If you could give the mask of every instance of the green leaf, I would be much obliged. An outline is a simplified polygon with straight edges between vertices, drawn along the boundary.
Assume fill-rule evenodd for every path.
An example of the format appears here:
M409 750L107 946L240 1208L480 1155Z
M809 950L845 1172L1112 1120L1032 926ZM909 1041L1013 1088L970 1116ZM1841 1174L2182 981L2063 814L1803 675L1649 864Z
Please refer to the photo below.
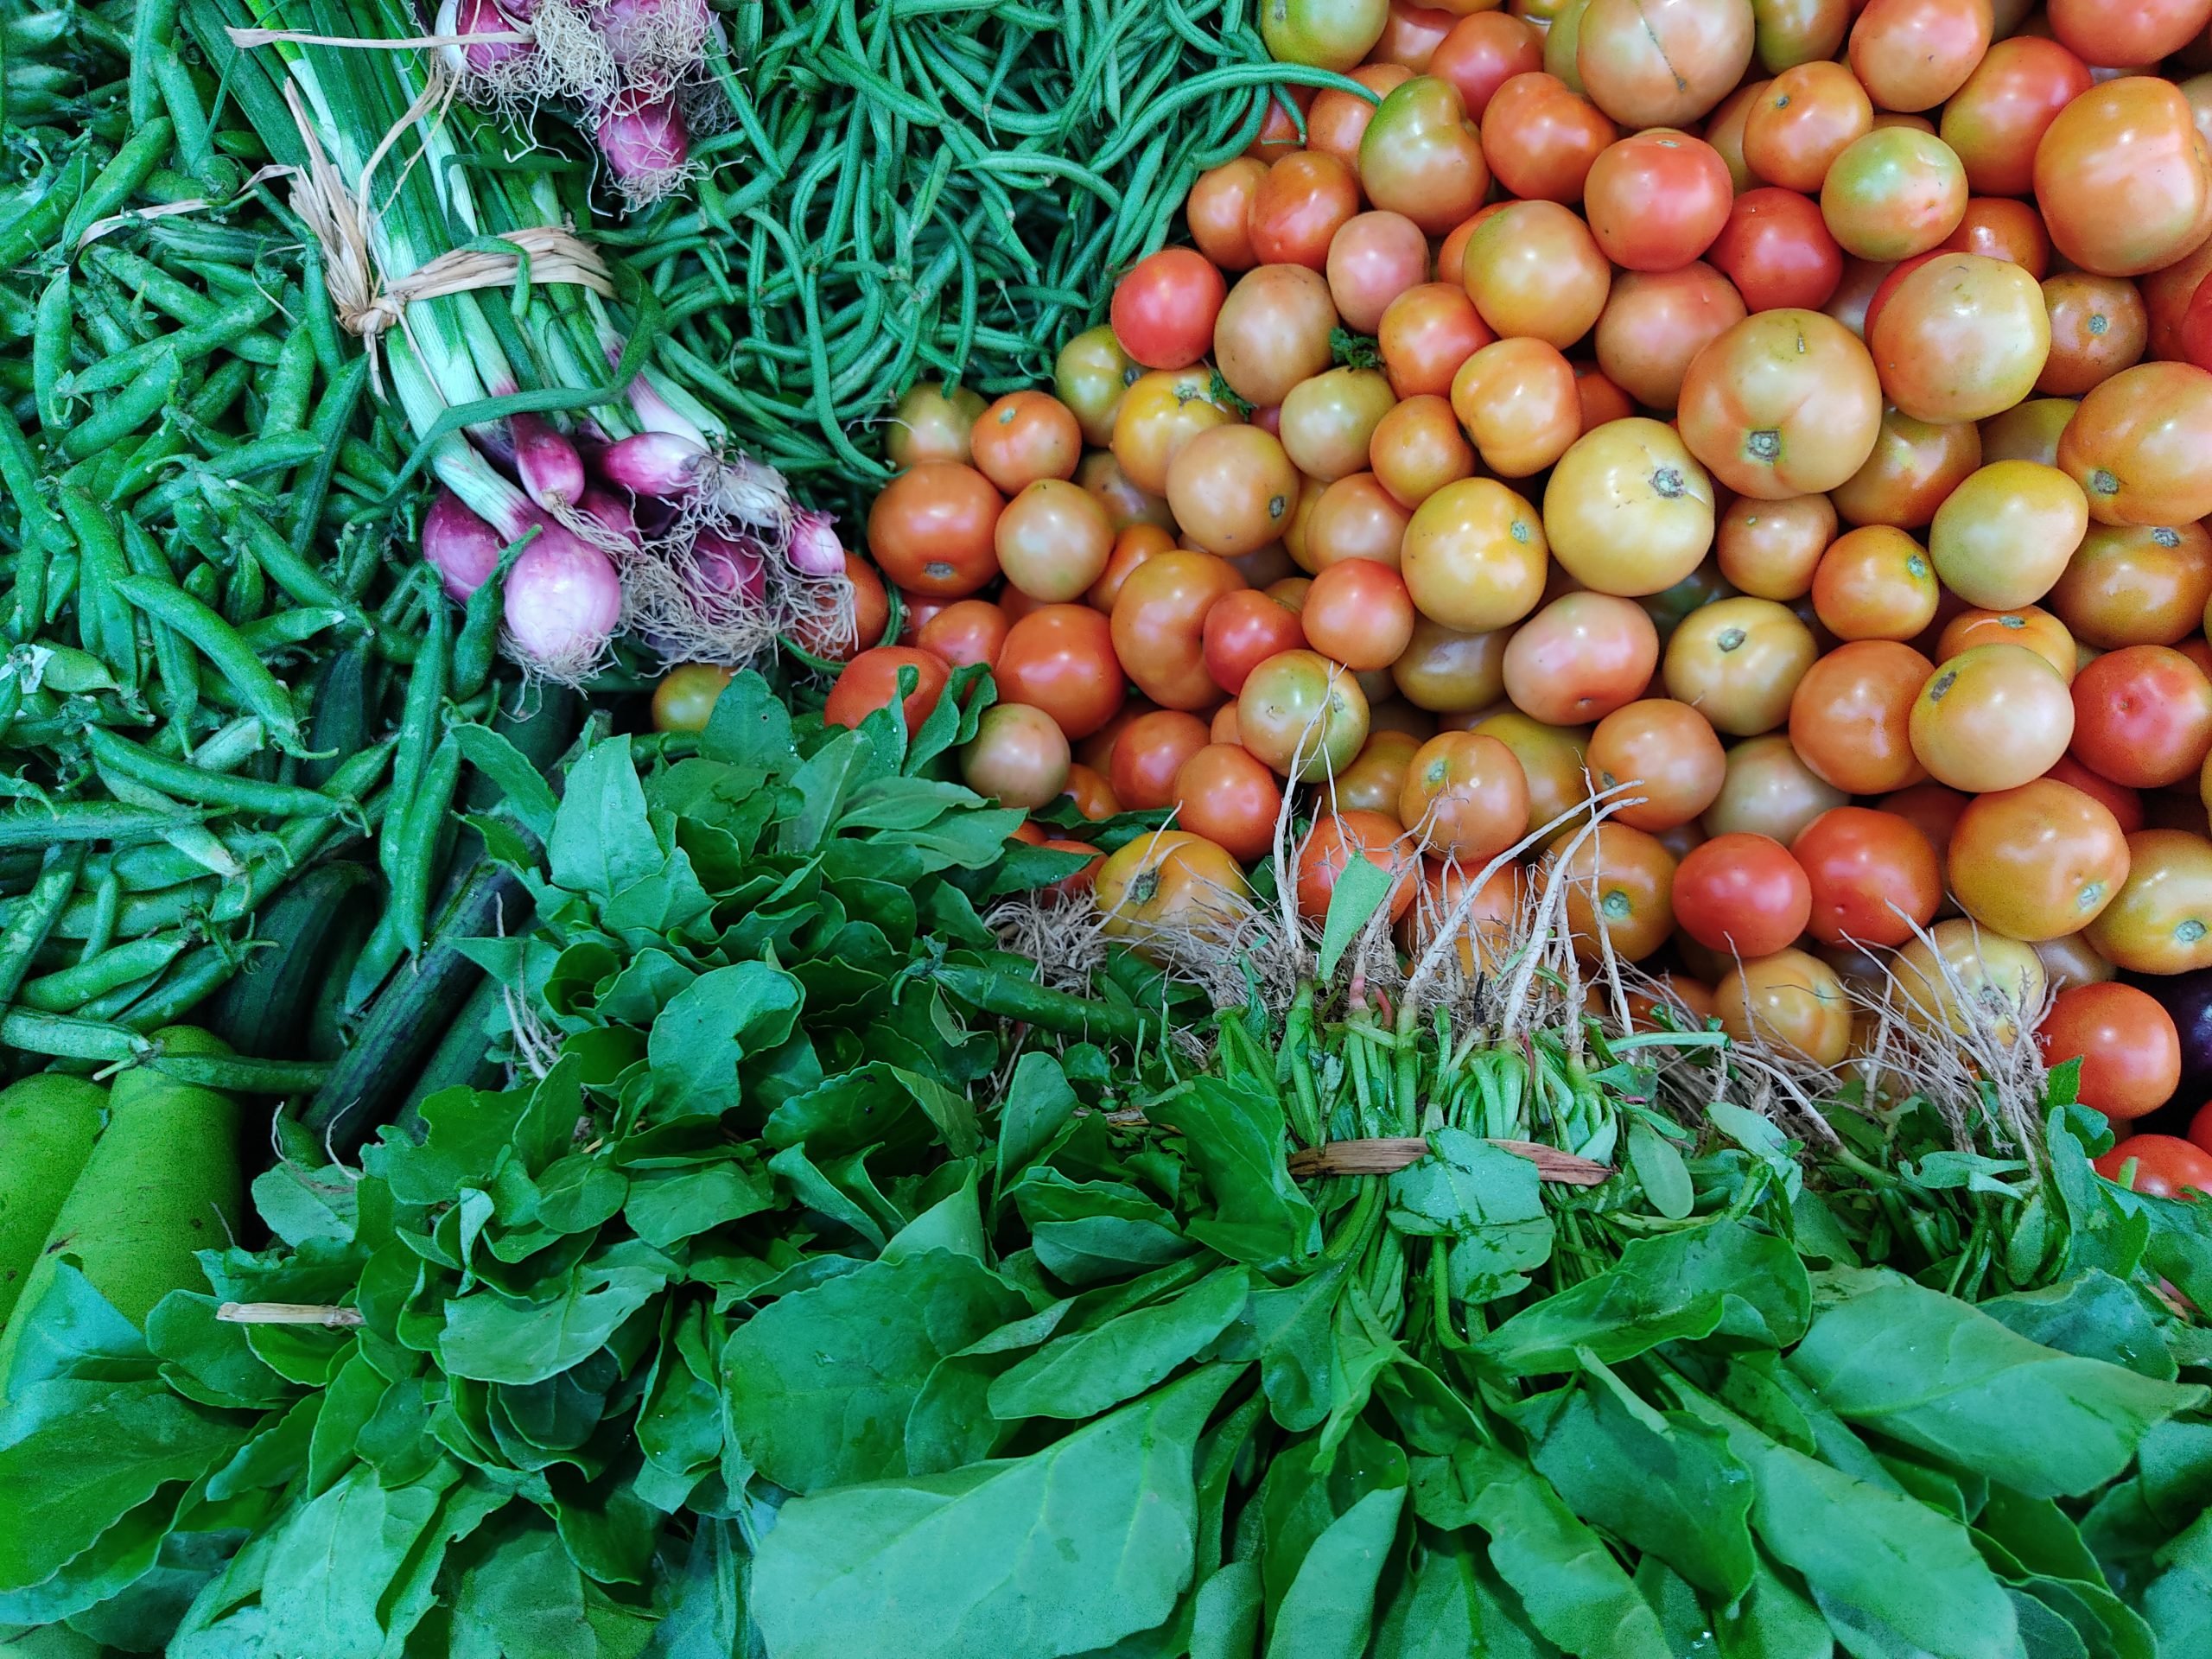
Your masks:
M1495 1447L1470 1446L1451 1460L1465 1497L1465 1514L1489 1535L1488 1553L1499 1575L1519 1594L1533 1624L1548 1639L1582 1659L1673 1659L1656 1614L1595 1534L1580 1522L1536 1471Z
M1103 1646L1164 1622L1192 1579L1198 1517L1192 1463L1199 1433L1235 1372L1224 1367L1194 1373L1020 1459L982 1464L940 1475L851 1487L786 1503L755 1558L750 1609L776 1659L849 1659L861 1654L899 1654L901 1659L1044 1659Z
M801 1494L904 1473L906 1417L938 1363L1027 1311L1021 1299L974 1257L933 1249L893 1262L878 1262L776 1300L732 1334L721 1354L726 1408L735 1439L755 1465L779 1484Z
M1146 1106L1147 1120L1183 1135L1185 1151L1205 1182L1216 1213L1187 1224L1191 1235L1232 1259L1280 1274L1319 1249L1319 1222L1311 1205L1290 1176L1286 1162L1286 1117L1274 1090L1245 1081L1208 1076L1192 1079Z
M2160 1655L2195 1655L2212 1651L2212 1510L2208 1510L2158 1554L2157 1563L2163 1570L2144 1590L2141 1610L2157 1637Z
M1335 1329L1338 1304L1351 1270L1350 1262L1328 1262L1309 1276L1284 1287L1255 1289L1249 1301L1249 1317L1261 1363L1262 1387L1276 1422L1294 1433L1318 1426L1327 1417L1334 1396Z
M463 721L449 727L466 760L496 785L519 822L542 841L550 834L558 817L559 801L538 768L506 737L486 725Z
M801 987L789 974L762 962L744 962L701 976L671 1001L651 1029L647 1051L657 1110L670 1115L689 1112L718 1114L738 1103L737 1066L747 1056L775 1047L790 1036L804 997Z
M1898 1276L1866 1270L1841 1270L1823 1275L1823 1289L1844 1294L1822 1310L1788 1362L1832 1412L2034 1497L2083 1495L2123 1471L2151 1426L2206 1401L2206 1388L2171 1384L2115 1366L2042 1347L1966 1304Z
M591 746L570 767L548 847L550 876L556 887L606 899L638 881L660 873L668 861L647 820L645 796L634 767L629 739L623 735Z
M1673 1219L1687 1218L1694 1210L1694 1196L1689 1173L1679 1150L1642 1117L1631 1119L1627 1134L1627 1152L1630 1166L1654 1207L1662 1215Z
M2141 1293L2101 1270L2093 1269L2070 1280L2036 1290L1990 1299L1978 1304L1982 1312L2030 1341L2068 1353L2113 1363L2164 1381L2174 1381L2178 1367Z
M288 1160L256 1176L251 1187L256 1210L275 1236L295 1247L312 1237L342 1243L353 1241L355 1217L353 1179L335 1170L312 1171Z
M632 1230L649 1243L664 1250L701 1233L775 1207L775 1197L770 1179L732 1159L690 1169L639 1171L631 1178L622 1209Z
M1392 891L1396 877L1364 856L1350 860L1338 874L1326 912L1319 961L1319 972L1324 979L1334 974L1340 959Z
M797 760L789 711L759 673L748 670L735 676L717 699L700 741L700 753L705 759L760 772L773 779L790 770Z
M1370 1491L1329 1525L1309 1547L1270 1626L1267 1659L1357 1659L1364 1652L1374 1621L1376 1590L1395 1537L1407 1490L1398 1486Z
M582 1578L550 1526L541 1525L514 1532L460 1574L454 1605L448 1659L589 1659L600 1651L585 1612Z
M561 1274L550 1299L524 1300L484 1289L445 1303L446 1322L436 1347L442 1363L454 1376L516 1385L538 1382L575 1366L601 1347L620 1325L661 1289L675 1269L669 1258L641 1240L626 1240Z
M1403 1234L1451 1240L1448 1259L1452 1295L1463 1301L1487 1300L1526 1287L1526 1274L1550 1258L1554 1230L1541 1199L1540 1176L1535 1163L1457 1128L1441 1128L1430 1133L1431 1154L1388 1177L1389 1224Z
M1042 1417L1078 1420L1096 1415L1164 1381L1176 1367L1204 1352L1245 1309L1249 1279L1243 1269L1217 1270L1187 1292L1161 1304L1133 1311L1091 1329L1054 1338L992 1382L987 1396L992 1414L1001 1419Z
M1176 1260L1191 1253L1193 1243L1179 1231L1173 1215L1131 1185L1116 1182L1075 1182L1049 1168L1033 1169L1012 1191L1016 1207L1032 1233L1031 1245L1041 1264L1057 1276L1077 1286L1125 1277Z
M1661 1413L1637 1398L1603 1367L1595 1367L1584 1386L1567 1392L1543 1424L1530 1460L1579 1517L1670 1565L1700 1589L1721 1601L1732 1601L1752 1583L1754 1552L1748 1521L1752 1498L1751 1478L1718 1432L1684 1412Z
M1812 1294L1804 1268L1789 1243L1726 1217L1695 1229L1628 1243L1616 1266L1523 1309L1478 1344L1478 1352L1515 1376L1572 1371L1577 1348L1586 1346L1606 1363L1616 1363L1669 1341L1723 1336L1744 1345L1784 1348L1804 1332Z
M1779 1573L1763 1551L1755 1555L1753 1580L1748 1591L1734 1604L1714 1611L1714 1633L1722 1659L1832 1659L1835 1641L1818 1607L1795 1586Z
M1034 1050L1020 1055L1001 1108L996 1154L996 1189L1002 1193L1051 1143L1065 1124L1071 1120L1079 1103L1057 1058Z

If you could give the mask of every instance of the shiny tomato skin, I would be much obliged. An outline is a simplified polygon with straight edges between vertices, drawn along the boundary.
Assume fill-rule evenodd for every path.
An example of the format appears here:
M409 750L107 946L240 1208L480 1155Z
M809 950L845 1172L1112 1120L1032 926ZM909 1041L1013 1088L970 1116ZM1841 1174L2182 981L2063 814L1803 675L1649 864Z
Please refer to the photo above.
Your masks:
M2199 246L2212 226L2212 150L2196 127L2188 99L2169 81L2141 74L2096 84L2068 104L2042 134L2035 155L2033 188L2056 245L2073 264L2101 276L2138 276L2172 264Z
M1088 605L1046 605L1016 621L1007 632L994 667L994 677L1001 699L1038 706L1051 714L1073 742L1097 734L1122 709L1125 699L1125 676L1114 648L1109 619Z
M1176 822L1186 830L1217 842L1242 863L1249 865L1266 856L1271 849L1282 800L1281 788L1272 771L1238 745L1211 743L1185 759L1173 780L1174 799L1179 804Z
M1110 622L1115 652L1130 678L1146 696L1163 707L1189 710L1211 708L1221 695L1205 666L1202 626L1214 601L1246 586L1243 578L1229 563L1211 555L1178 551L1160 555L1131 572L1116 598Z
M2080 1103L2118 1122L2137 1119L2166 1103L2180 1081L2182 1058L2177 1028L2164 1007L2147 993L2131 986L2108 982L2075 986L2060 992L2037 1033L2047 1065L2054 1067L2073 1058L2082 1059L2077 1096Z
M2134 1167L2126 1184L2133 1191L2158 1198L2201 1200L2212 1192L2212 1155L2186 1139L2163 1135L2145 1134L2129 1136L2093 1160L2098 1173L2120 1184L2132 1162Z
M1848 1055L1853 1026L1852 1002L1838 975L1821 959L1800 950L1786 949L1764 957L1741 963L1729 970L1715 988L1714 1000L1722 1027L1736 1042L1772 1047L1821 1067L1839 1066Z
M1616 264L1634 270L1672 270L1704 254L1726 222L1734 197L1726 163L1710 144L1681 131L1656 128L1619 140L1598 155L1585 181L1584 204L1590 227L1601 250Z
M2010 408L2031 392L2048 358L2050 342L2049 314L2035 276L2018 265L1971 253L1942 253L1906 275L1878 313L1870 308L1867 343L1888 399L1908 416L1935 423L1980 420Z
M1784 308L1817 309L1827 304L1843 276L1842 250L1827 227L1816 201L1799 193L1768 187L1748 190L1735 199L1726 224L1707 251L1707 260L1731 279L1752 312Z
M1821 193L1824 224L1844 251L1864 259L1895 261L1937 248L1960 224L1969 196L1963 170L1956 156L1936 137L1909 128L1878 126L1846 148L1831 167Z
M1208 673L1224 693L1234 697L1252 668L1267 658L1305 643L1300 616L1263 591L1246 588L1224 594L1207 612L1202 625L1203 653Z
M1802 762L1825 782L1854 795L1875 795L1909 786L1923 775L1910 739L1911 709L1933 669L1927 658L1907 644L1870 639L1844 644L1813 663L1796 685L1789 704L1790 740Z
M1589 0L1581 15L1574 65L1588 96L1613 119L1634 127L1676 126L1704 118L1740 82L1750 62L1755 41L1754 10L1742 0Z
M1238 696L1237 728L1242 744L1282 777L1295 781L1310 781L1344 772L1364 746L1370 729L1370 704L1354 673L1310 650L1284 652L1259 664L1247 677Z
M2085 664L2072 683L2075 722L2072 752L2086 766L2115 783L2137 789L2164 788L2196 774L2212 747L2212 683L2190 658L2170 648L2142 645L2108 652Z
M1972 423L1926 423L1891 407L1885 410L1872 450L1861 469L1829 493L1840 518L1854 525L1878 524L1909 530L1929 524L1953 491L1982 464L1980 433Z
M1685 442L1719 480L1739 493L1772 501L1834 489L1858 472L1872 451L1882 422L1882 387L1868 349L1840 325L1815 310L1776 308L1752 315L1719 335L1692 360L1682 381L1678 416Z
M880 569L899 588L927 596L950 600L976 593L999 573L993 538L1004 498L977 469L958 462L925 462L899 474L878 494L870 509L868 527L869 550Z
M1146 257L1116 283L1109 313L1116 340L1131 359L1150 369L1181 369L1197 362L1205 354L1211 340L1215 319L1227 292L1220 270L1193 249L1167 248Z
M1849 64L1878 106L1903 113L1927 110L1944 102L1961 88L1981 60L1991 41L1993 20L1989 0L1869 0L1853 27L1849 44Z
M1901 946L1933 919L1943 897L1942 866L1926 835L1910 820L1891 812L1847 805L1826 811L1799 832L1789 849L1807 878L1811 903L1806 930L1823 944L1885 947Z
M2060 438L2056 464L2084 488L2091 516L2101 524L2173 524L2212 514L2212 470L2203 458L2212 452L2212 372L2183 362L2148 362L2119 372L2088 392Z
M1141 715L1123 728L1113 744L1109 778L1113 792L1126 810L1156 810L1175 804L1175 779L1184 762L1209 743L1207 724L1189 714L1175 709L1158 709Z
M2118 896L2088 927L2085 937L2100 955L2126 972L2170 976L2212 967L2212 844L2202 835L2180 830L2152 828L2128 836L2129 874Z
M1845 66L1817 59L1791 67L1770 82L1748 109L1744 136L1745 159L1752 170L1769 183L1809 194L1818 191L1834 159L1852 142L1872 128L1873 110L1866 91Z
M1608 821L1585 836L1570 838L1556 859L1556 878L1565 886L1564 920L1577 954L1588 962L1600 959L1607 944L1615 957L1634 963L1651 955L1663 944L1675 925L1671 893L1677 861L1663 844L1649 834Z
M1664 833L1692 822L1717 798L1726 776L1726 754L1711 725L1695 708L1668 698L1644 698L1616 709L1599 721L1589 741L1586 762L1593 788L1622 803L1613 816L1617 821L1650 833Z
M905 646L881 646L858 653L842 671L825 702L823 714L826 724L856 728L867 716L896 700L901 670L912 669L916 676L916 688L905 696L901 711L909 734L918 729L937 705L950 677L950 664L932 652Z
M1713 837L1688 852L1675 872L1673 898L1676 923L1691 938L1709 949L1746 959L1770 955L1791 944L1804 931L1811 912L1811 890L1803 869L1783 844L1762 835L1734 834Z
M1483 205L1491 179L1478 135L1454 84L1436 77L1418 74L1386 94L1362 137L1358 163L1360 181L1375 207L1402 214L1430 235L1443 235Z
M1581 198L1588 172L1599 154L1618 137L1618 128L1592 102L1550 73L1534 72L1511 77L1497 88L1481 118L1484 154L1498 181L1516 198L1573 203Z
M1482 10L1461 16L1440 42L1430 59L1426 73L1449 81L1459 92L1469 117L1479 122L1497 90L1515 75L1541 71L1544 38L1541 33L1523 19L1502 10Z
M1594 347L1602 372L1638 403L1655 410L1675 409L1688 367L1703 348L1746 317L1745 302L1727 278L1703 261L1696 261L1664 272L1624 272L1615 279L1594 334Z
M729 670L711 664L682 664L671 668L656 688L651 702L654 730L664 732L702 732L709 722L715 702L733 677Z
M1137 836L1111 855L1096 871L1094 889L1107 937L1127 939L1140 954L1155 961L1177 959L1192 942L1217 948L1227 943L1251 916L1252 896L1242 869L1225 849L1198 835L1172 830Z
M2064 753L2075 733L2075 715L2064 681L2047 660L2021 647L2004 645L1974 647L1942 664L1913 702L1908 726L1914 753L1936 779L1954 788L1976 793L2016 787L2040 776Z
M1984 793L1972 800L1958 820L1946 855L1952 893L1969 917L2000 934L2031 943L2076 932L2088 926L2118 894L2129 869L2129 856L2121 825L2100 799L2045 776L2012 790Z
M1628 600L1592 591L1565 594L1524 622L1506 646L1503 665L1507 692L1515 707L1547 725L1570 726L1592 723L1641 696L1652 677L1659 653L1656 630L1643 607Z

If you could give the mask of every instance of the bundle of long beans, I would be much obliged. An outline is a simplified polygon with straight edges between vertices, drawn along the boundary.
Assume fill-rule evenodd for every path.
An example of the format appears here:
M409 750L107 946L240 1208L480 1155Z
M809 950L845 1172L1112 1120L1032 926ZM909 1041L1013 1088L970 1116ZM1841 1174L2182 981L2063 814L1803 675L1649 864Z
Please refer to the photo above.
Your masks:
M1249 144L1283 87L1339 83L1328 73L1268 61L1246 0L1171 0L1140 6L1080 0L1047 9L1014 0L957 7L772 0L728 14L734 62L718 65L734 118L726 131L693 142L697 202L677 199L606 238L646 272L666 307L670 370L726 414L736 440L797 479L881 477L878 424L916 378L952 379L993 395L1048 377L1055 351L1103 307L1109 275L1162 243L1192 179Z

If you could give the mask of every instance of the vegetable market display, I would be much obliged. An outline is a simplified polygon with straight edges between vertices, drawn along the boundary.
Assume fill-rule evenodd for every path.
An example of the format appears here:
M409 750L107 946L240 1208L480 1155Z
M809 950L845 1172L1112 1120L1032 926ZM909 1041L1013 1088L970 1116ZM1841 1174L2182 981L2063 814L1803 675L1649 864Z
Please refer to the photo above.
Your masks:
M1371 1L711 9L678 0L118 3L40 12L9 3L0 232L0 548L9 558L0 904L0 1651L35 1656L981 1655L2177 1656L2212 1641L2212 2L1873 0L1781 8L1725 0L1437 10Z

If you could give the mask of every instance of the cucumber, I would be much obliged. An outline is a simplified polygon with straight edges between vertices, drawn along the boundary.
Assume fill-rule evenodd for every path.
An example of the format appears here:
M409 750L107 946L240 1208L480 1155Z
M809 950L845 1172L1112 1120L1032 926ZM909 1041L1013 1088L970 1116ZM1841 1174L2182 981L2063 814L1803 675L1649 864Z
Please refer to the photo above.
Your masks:
M108 1103L108 1091L82 1077L48 1072L26 1078L0 1091L0 1326L3 1328L56 1217L94 1147Z
M214 1001L206 1017L208 1028L240 1052L264 1058L304 1058L310 1014L337 944L346 937L349 915L362 909L357 892L370 877L365 867L346 860L313 866L289 884L256 918L255 931L270 947L257 950Z

